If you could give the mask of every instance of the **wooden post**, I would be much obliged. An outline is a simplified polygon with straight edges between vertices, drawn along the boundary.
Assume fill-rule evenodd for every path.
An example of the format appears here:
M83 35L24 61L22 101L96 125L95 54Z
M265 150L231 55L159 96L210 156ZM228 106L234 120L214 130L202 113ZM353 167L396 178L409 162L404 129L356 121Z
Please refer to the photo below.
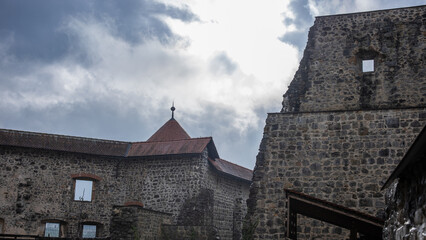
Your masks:
M350 232L350 240L357 240L357 233L356 229L351 229Z

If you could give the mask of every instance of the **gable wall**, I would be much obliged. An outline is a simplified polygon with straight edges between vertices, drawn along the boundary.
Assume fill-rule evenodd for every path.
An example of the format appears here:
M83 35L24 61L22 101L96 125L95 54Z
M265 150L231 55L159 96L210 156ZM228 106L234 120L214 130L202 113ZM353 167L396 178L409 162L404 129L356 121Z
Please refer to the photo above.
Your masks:
M317 17L314 24L310 29L308 41L299 68L284 97L282 112L344 110L426 106L426 70L424 66L424 52L426 27L424 23L426 6L381 11ZM375 71L371 73L363 73L361 69L361 60L367 58L375 58Z

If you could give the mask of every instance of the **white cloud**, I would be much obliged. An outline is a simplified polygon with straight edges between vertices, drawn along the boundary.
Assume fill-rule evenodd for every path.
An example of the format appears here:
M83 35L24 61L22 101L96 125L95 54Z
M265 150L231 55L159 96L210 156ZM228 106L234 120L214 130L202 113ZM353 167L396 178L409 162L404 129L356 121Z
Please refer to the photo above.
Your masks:
M297 50L291 46L283 43L278 39L285 29L282 24L282 12L286 9L288 2L282 1L268 1L268 5L262 1L205 1L201 2L190 2L191 10L199 17L201 21L185 23L175 19L163 17L174 32L188 39L191 43L186 49L186 54L198 57L205 64L219 52L224 52L234 62L238 65L238 71L231 76L216 78L205 72L200 80L202 88L208 87L209 91L203 94L210 101L227 105L237 111L236 122L240 125L248 116L252 115L255 108L260 107L270 108L275 105L279 110L279 102L287 84L297 66ZM166 3L178 6L189 2L166 1ZM241 124L247 127L255 122Z
M50 90L40 94L43 89L20 91L21 98L9 97L8 102L23 107L32 106L38 108L63 103L83 102L95 98L117 97L117 102L122 102L124 106L133 107L141 104L141 115L164 108L163 102L175 100L177 105L184 106L187 112L182 117L206 114L203 109L209 105L215 105L235 115L230 126L243 134L249 127L259 127L264 116L258 116L254 110L261 108L278 109L282 94L296 67L297 51L292 47L277 40L282 30L280 13L285 5L276 1L270 6L258 1L237 3L246 5L235 14L240 17L232 17L230 12L239 8L234 4L226 1L212 2L208 6L195 4L192 10L201 18L200 22L185 23L170 18L164 19L175 33L181 36L174 44L163 44L154 38L139 44L131 44L113 34L115 26L112 21L99 22L89 18L70 18L61 30L77 37L79 46L92 62L87 66L75 62L78 52L62 61L41 66L37 70L26 75L16 76L16 80L25 83L44 83L39 86ZM218 74L211 69L214 57L219 53L223 53L230 62L224 64L234 63L234 70L228 74Z

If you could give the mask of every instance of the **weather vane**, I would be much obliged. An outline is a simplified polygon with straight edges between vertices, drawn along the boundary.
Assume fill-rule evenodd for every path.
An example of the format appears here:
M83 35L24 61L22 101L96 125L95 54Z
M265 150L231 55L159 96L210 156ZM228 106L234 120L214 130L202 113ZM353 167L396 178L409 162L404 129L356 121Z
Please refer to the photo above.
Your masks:
M174 101L173 101L171 109L172 113L172 119L174 119L174 112L176 108L174 106Z

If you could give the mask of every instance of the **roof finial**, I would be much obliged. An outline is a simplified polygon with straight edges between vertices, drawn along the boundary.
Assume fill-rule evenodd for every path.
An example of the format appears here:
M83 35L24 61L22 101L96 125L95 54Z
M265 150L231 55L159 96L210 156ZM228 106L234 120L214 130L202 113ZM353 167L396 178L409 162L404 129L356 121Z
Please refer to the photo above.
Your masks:
M172 113L172 119L174 119L174 112L176 108L174 106L174 101L173 101L171 109Z

